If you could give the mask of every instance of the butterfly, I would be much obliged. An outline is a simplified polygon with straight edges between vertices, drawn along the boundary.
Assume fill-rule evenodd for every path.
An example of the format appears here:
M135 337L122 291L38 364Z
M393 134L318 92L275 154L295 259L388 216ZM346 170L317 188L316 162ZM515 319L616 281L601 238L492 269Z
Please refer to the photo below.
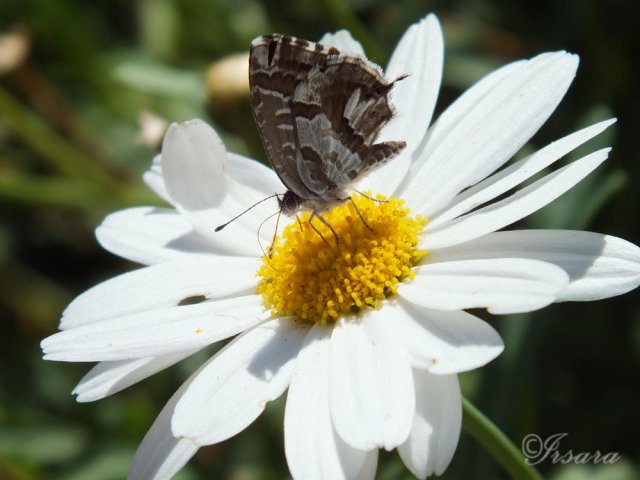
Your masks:
M322 217L321 212L351 200L352 185L367 173L384 164L401 152L406 145L404 141L375 142L383 126L390 121L394 114L389 95L395 83L405 76L389 81L385 79L380 68L363 57L342 53L336 48L281 34L271 34L258 37L251 42L249 65L249 79L252 110L258 130L271 165L288 191L277 197L281 213L291 215L301 211L310 211L309 224L321 235L311 222L315 216L330 228L339 243L339 238L329 223ZM356 206L360 218L366 224Z

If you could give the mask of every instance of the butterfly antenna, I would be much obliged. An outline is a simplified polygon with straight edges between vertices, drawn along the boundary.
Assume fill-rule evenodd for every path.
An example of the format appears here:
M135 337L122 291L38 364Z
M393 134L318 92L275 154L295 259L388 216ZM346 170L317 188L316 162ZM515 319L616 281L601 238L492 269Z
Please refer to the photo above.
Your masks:
M260 241L260 232L263 225L270 219L274 216L278 214L278 221L279 221L281 210L273 214L269 215L266 219L262 221L258 229L257 234L257 240L264 257L271 268L278 272L281 272L276 269L270 261L271 255L273 248L273 241L269 251L269 256L265 251ZM276 226L276 234L277 232L277 224ZM274 238L275 240L275 233Z
M269 258L272 258L273 251L275 244L278 231L280 217L281 217L282 210L280 209L277 216L276 225L274 233L268 255Z
M255 203L245 210L227 222L215 228L215 232L218 232L237 219L258 205L264 202L265 201L278 196L278 194L274 194L274 195L269 196ZM267 217L270 218L272 217Z

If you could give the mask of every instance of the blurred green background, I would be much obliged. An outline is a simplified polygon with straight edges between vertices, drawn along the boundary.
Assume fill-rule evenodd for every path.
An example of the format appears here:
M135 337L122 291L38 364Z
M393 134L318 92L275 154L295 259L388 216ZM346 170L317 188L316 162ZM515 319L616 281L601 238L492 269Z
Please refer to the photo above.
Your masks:
M210 70L213 63L230 54L245 52L255 35L276 31L316 40L325 32L349 27L375 62L384 65L404 29L430 11L440 15L446 42L444 83L437 110L441 111L465 88L499 65L546 50L567 49L582 56L578 76L563 103L526 149L536 148L590 123L615 115L620 121L581 151L612 145L615 149L607 163L571 192L526 221L532 227L585 229L608 233L639 243L640 121L638 21L634 1L586 2L493 1L487 0L448 2L371 0L323 1L192 0L94 1L68 0L1 0L0 9L0 479L123 479L134 451L164 402L203 358L193 358L112 397L90 404L77 404L70 393L89 365L42 362L39 341L56 330L61 310L76 295L100 281L136 266L103 251L93 237L93 229L108 212L131 205L159 203L139 180L157 149L157 142L147 118L147 136L140 137L139 112L146 111L172 122L201 116L214 125L230 148L264 160L240 77ZM488 319L504 335L506 352L489 366L461 377L464 393L518 445L525 434L568 433L561 451L620 452L623 460L611 466L540 465L545 477L556 479L640 479L640 360L640 293L593 303L556 305L534 314ZM227 442L203 449L179 476L183 479L287 479L282 437L282 401L277 402L249 429ZM475 441L465 433L446 478L503 479L506 475ZM381 453L377 479L411 478L395 453Z

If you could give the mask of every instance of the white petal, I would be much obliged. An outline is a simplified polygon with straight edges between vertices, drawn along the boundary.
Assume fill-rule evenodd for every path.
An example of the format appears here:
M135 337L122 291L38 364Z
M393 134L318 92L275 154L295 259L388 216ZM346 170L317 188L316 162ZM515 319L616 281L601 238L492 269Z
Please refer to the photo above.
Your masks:
M552 263L563 269L569 274L570 282L567 287L559 292L557 301L587 301L611 297L625 293L637 287L640 283L640 249L635 245L620 238L589 232L562 230L517 230L493 233L465 244L433 252L430 256L432 262L486 258L514 257L534 259Z
M365 53L360 43L355 40L347 30L341 30L334 33L327 33L320 39L318 43L328 46L332 46L338 49L342 53L354 56L366 57Z
M265 311L261 296L254 295L210 302L141 312L92 323L57 333L42 341L41 346L47 360L72 361L109 361L162 355L202 347L237 334L260 323L269 317L269 312Z
M430 15L408 28L393 53L385 74L386 78L391 81L405 74L410 76L396 83L391 91L391 102L397 111L394 117L384 128L377 141L390 140L406 140L409 153L415 150L428 128L437 99L441 81L444 52L444 45L441 27L435 15Z
M425 140L426 144L424 149L421 149L420 161L413 165L419 169L428 158L428 156L447 136L451 135L461 121L475 108L477 104L484 100L490 92L507 78L513 75L527 64L527 60L520 60L503 66L485 76L464 92L449 106L446 109L428 130ZM418 170L413 170L415 174Z
M260 193L261 197L265 197L276 193L280 193L284 191L285 187L272 169L257 161L232 152L227 152L228 161L226 165L226 170L231 178L236 181L253 189Z
M159 264L122 274L95 286L77 297L64 311L60 329L67 329L114 317L179 305L181 301L193 297L203 297L207 299L220 299L231 295L250 294L255 290L256 282L255 275L259 265L259 260L239 257L212 257Z
M429 15L409 28L401 39L392 56L385 75L388 80L392 81L405 74L410 75L396 83L391 91L391 103L395 109L395 114L391 121L383 128L376 142L405 140L408 145L399 156L372 173L367 181L367 187L373 192L378 192L394 196L399 186L406 176L416 155L416 151L430 123L441 83L444 46L440 25L435 15Z
M568 277L564 270L551 264L535 260L511 258L500 259L457 261L427 264L416 268L416 278L410 283L401 285L398 289L398 294L410 302L423 307L442 310L457 310L471 308L487 308L489 312L496 314L517 313L535 310L548 305L554 301L558 292L568 284Z
M416 412L411 433L406 442L398 447L398 451L407 468L418 478L423 480L432 474L441 475L447 468L455 452L458 442L461 429L462 415L461 396L457 376L453 375L449 376L432 375L425 371L414 370L414 380L416 391Z
M329 408L329 381L328 374L330 351L330 329L314 325L305 339L297 361L287 396L284 424L285 436L285 449L288 466L294 479L315 480L335 480L356 478L360 472L365 479L370 477L372 458L371 453L355 449L345 444L337 435L332 425Z
M400 344L393 329L393 323L383 316L383 311L374 311L359 321L355 319L342 319L335 326L331 340L330 381L330 405L332 418L337 432L346 443L361 450L383 447L389 450L404 442L409 432L414 411L414 395L409 357Z
M199 447L188 439L176 439L171 432L171 419L176 405L187 388L200 371L198 370L180 387L170 399L162 410L145 436L142 442L137 450L127 477L128 480L170 480L182 468L197 451Z
M273 170L256 161L232 152L227 152L228 163L226 165L226 173L235 180L260 192L267 196L280 191L284 188L282 184ZM153 160L152 165L148 171L144 173L143 178L146 184L159 196L167 202L171 203L171 199L166 189L162 171L162 155L156 155Z
M377 468L378 455L379 449L374 449L367 452L363 467L357 477L356 476L357 480L374 480Z
M433 229L429 229L429 224L425 229L425 236L421 247L431 251L465 242L495 231L523 218L546 205L571 188L601 164L607 157L610 149L606 148L586 156L558 170L527 186L506 198L453 220Z
M164 413L164 417L158 417L137 451L127 476L127 480L171 480L197 452L199 447L188 440L173 438L168 427L171 411Z
M550 144L525 158L489 177L458 195L444 212L431 219L429 223L431 229L461 215L503 194L550 165L571 151L603 131L617 120L611 119L583 129Z
M215 355L194 380L176 406L172 422L173 435L179 438L188 438L198 445L214 444L230 438L246 428L263 412L267 403L279 397L289 385L298 352L308 327L296 323L296 319L277 319L261 325L236 338Z
M98 400L123 390L136 383L194 354L197 350L190 350L157 357L151 357L117 361L101 362L94 366L80 381L73 391L78 402L89 402Z
M498 333L485 321L471 314L461 310L450 311L432 310L400 300L394 313L392 322L405 348L410 354L413 366L426 369L435 374L449 374L458 373L481 367L498 356L504 350L504 345Z
M171 199L167 191L162 174L161 161L161 155L156 155L153 159L151 167L143 175L143 180L158 196L167 202L171 204Z
M141 264L150 265L171 260L182 259L192 255L216 253L215 246L204 237L194 231L192 225L182 216L174 210L164 208L146 207L136 207L115 212L107 216L100 226L96 230L96 238L103 248L121 257Z
M527 142L552 113L564 95L575 74L578 62L577 57L563 52L540 55L516 68L494 86L486 95L482 96L446 134L430 138L427 147L422 155L425 159L408 186L404 196L412 205L421 207L418 213L431 218L452 200L457 193L481 180L505 163Z
M522 60L505 65L483 77L471 87L462 93L439 117L428 130L419 149L416 153L417 157L412 164L409 177L409 183L424 166L433 150L448 136L454 132L458 125L473 109L479 103L498 85L505 79L521 69L528 61ZM410 203L414 203L405 188L403 195Z
M215 228L227 222L247 208L265 198L264 193L233 179L229 173L230 163L223 144L215 131L201 121L190 121L179 125L173 124L168 130L163 144L162 155L162 170L168 193L179 211L186 216L200 234L206 237L221 251L227 251L231 254L260 256L260 248L256 236L260 223L278 209L275 199L260 204L239 218L222 232L214 232ZM255 163L257 179L264 168ZM271 235L265 232L264 242L271 241Z

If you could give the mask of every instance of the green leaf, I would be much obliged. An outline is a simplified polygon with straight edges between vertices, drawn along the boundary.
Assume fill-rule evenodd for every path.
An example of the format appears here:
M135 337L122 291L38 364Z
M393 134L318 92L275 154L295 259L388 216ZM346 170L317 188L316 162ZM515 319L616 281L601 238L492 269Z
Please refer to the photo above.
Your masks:
M200 103L204 101L204 92L202 75L189 71L172 68L166 65L138 58L130 58L119 61L113 68L112 73L115 79L130 88L149 94L153 94L171 98L181 98L188 101Z
M66 462L78 456L87 444L86 434L82 431L74 428L53 427L49 426L40 428L31 427L25 428L3 426L0 432L0 456L23 460L41 464L56 464Z
M104 452L94 457L71 473L57 478L61 480L83 480L87 479L96 480L119 480L125 478L129 469L133 456L133 452L129 450L117 450Z

